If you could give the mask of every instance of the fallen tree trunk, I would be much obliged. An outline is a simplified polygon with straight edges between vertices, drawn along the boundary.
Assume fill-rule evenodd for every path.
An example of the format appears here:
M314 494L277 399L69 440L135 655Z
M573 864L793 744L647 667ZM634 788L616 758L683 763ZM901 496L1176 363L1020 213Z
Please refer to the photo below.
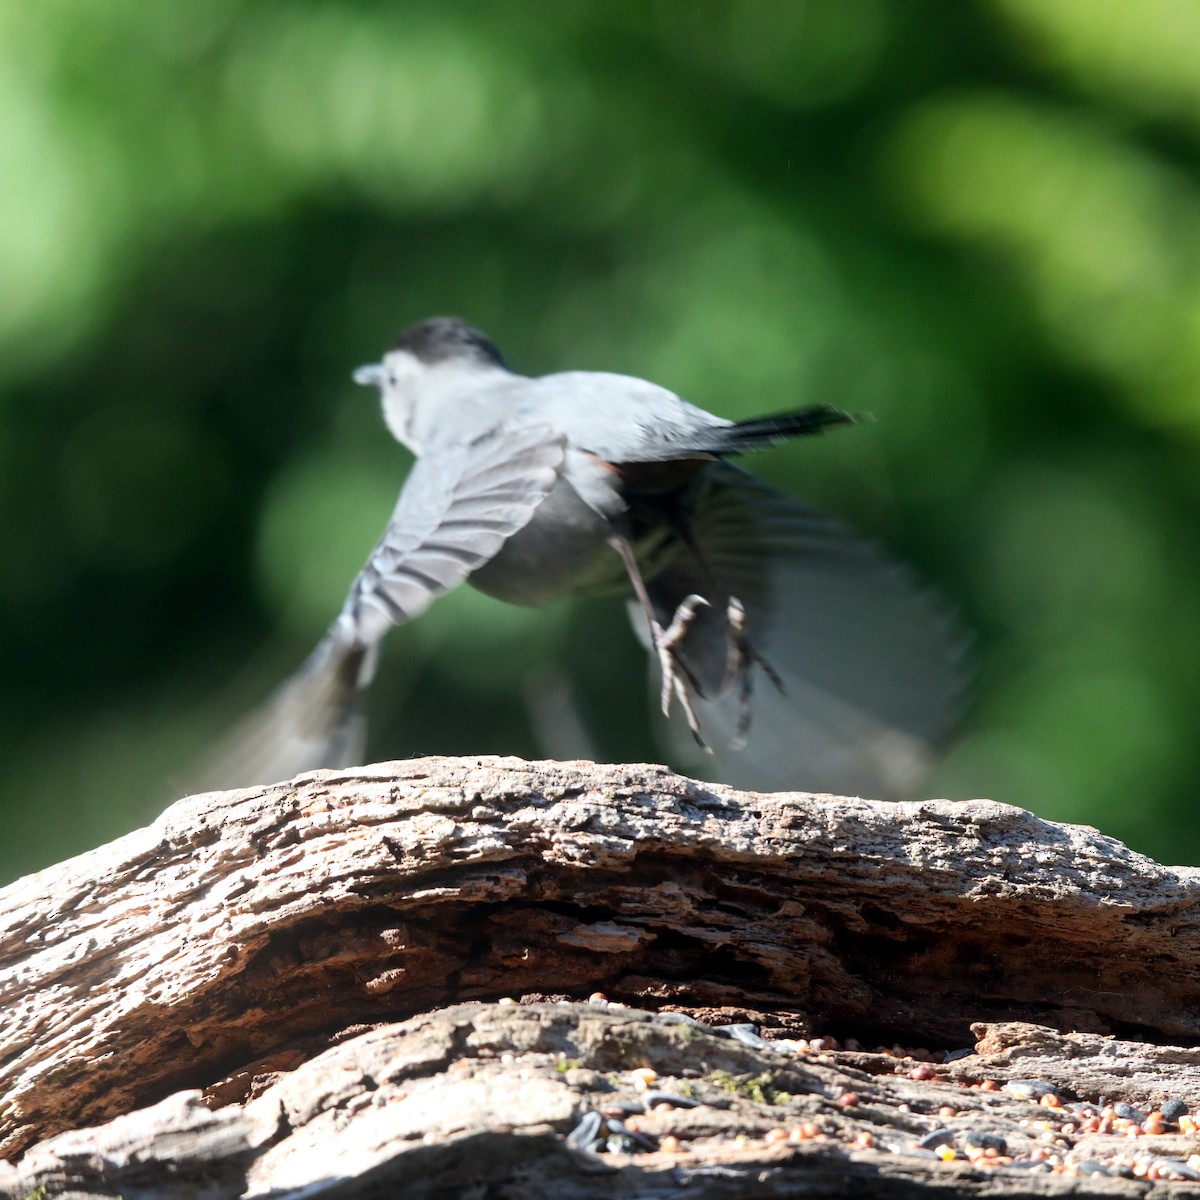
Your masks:
M1112 1138L1136 1120L1102 1113L1106 1098L1141 1106L1200 1098L1199 1053L1151 1044L1200 1042L1200 888L1195 870L1164 868L1089 829L1053 824L991 801L890 804L830 797L739 794L648 767L430 759L310 775L283 786L186 798L148 828L16 884L0 894L0 1137L12 1159L40 1141L2 1184L101 1195L164 1195L168 1176L190 1195L276 1195L332 1179L346 1196L405 1184L405 1195L462 1195L469 1182L525 1179L525 1195L667 1195L683 1179L692 1195L861 1194L863 1178L910 1191L919 1180L997 1192L1003 1171L939 1159L971 1153L964 1127L938 1148L918 1144L941 1109L995 1116L1011 1151L1036 1100L983 1087L1032 1074L1097 1112L1055 1113L1060 1167L1082 1137ZM635 1065L648 1065L699 1104L640 1114L647 1145L623 1144L624 1133L563 1141L583 1113L637 1103ZM577 1005L446 1007L467 1000L582 998L593 992L634 1006L677 1009L710 1025L751 1023L779 1045L748 1044L677 1018ZM938 1050L974 1045L980 1051L944 1067L892 1054L797 1044L815 1034ZM1144 1172L1188 1178L1189 1133L1174 1114ZM775 1190L737 1191L760 1170L773 1172ZM720 1147L740 1121L752 1142ZM1110 1146L1095 1160L1133 1171ZM580 1163L620 1174L601 1185ZM1098 1176L1106 1189L1145 1186ZM681 1144L664 1160L663 1137ZM934 1104L937 1087L958 1100Z

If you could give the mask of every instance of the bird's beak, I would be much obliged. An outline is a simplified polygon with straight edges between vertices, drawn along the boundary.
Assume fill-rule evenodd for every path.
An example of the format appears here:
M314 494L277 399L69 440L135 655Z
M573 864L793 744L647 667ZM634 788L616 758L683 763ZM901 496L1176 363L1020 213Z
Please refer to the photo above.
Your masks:
M364 386L373 386L382 390L384 384L385 374L382 364L375 363L359 367L353 374L354 383Z

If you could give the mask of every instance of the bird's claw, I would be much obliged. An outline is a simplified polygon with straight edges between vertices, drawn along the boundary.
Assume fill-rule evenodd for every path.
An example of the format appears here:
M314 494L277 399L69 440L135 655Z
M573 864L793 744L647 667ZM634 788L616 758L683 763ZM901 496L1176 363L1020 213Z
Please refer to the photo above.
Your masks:
M706 750L710 750L702 735L699 721L692 702L690 689L699 690L697 681L675 653L675 649L685 636L698 608L709 606L709 602L702 596L694 593L687 596L677 607L670 623L665 629L655 621L651 623L651 635L658 658L662 677L661 706L664 717L669 715L672 699L677 697L696 742Z
M669 625L665 628L656 622L651 622L651 632L662 675L661 707L664 715L668 715L672 701L677 699L697 744L706 750L711 750L704 738L692 698L692 692L701 693L698 681L676 653L676 649L683 640L700 607L710 607L710 602L698 594L687 595L677 607ZM731 597L726 605L727 659L722 691L736 687L738 700L738 721L731 749L741 749L747 740L752 716L753 666L759 666L780 693L786 692L782 678L774 668L755 648L747 636L745 606L735 597Z
M735 685L738 690L738 721L732 749L744 748L750 729L752 716L751 705L753 686L752 666L759 665L781 695L787 693L782 678L770 663L754 647L745 634L745 606L735 597L730 597L726 611L728 634L727 660L723 690Z

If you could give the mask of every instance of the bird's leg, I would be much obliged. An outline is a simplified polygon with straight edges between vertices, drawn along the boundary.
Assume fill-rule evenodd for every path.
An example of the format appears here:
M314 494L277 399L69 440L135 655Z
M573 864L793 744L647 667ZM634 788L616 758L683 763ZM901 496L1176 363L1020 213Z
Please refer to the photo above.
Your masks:
M713 597L726 596L727 656L722 690L735 686L738 690L738 721L732 748L740 749L744 746L750 729L752 718L753 666L759 666L781 694L787 693L782 678L766 658L754 646L745 633L746 616L745 607L739 598L726 594L715 576L685 513L677 513L676 526L678 533L693 555L707 579Z
M726 668L723 688L736 684L738 688L738 722L733 744L733 749L741 749L745 744L752 721L751 705L753 682L752 665L759 666L781 694L787 694L783 680L767 659L756 650L745 634L745 607L737 597L729 597L726 609L728 636Z
M664 715L668 715L672 694L677 696L688 720L689 726L700 745L705 745L687 687L698 690L698 684L691 672L674 654L675 647L681 642L699 607L708 606L709 602L697 593L687 595L677 607L670 624L664 629L651 617L652 632L663 671L661 702Z
M615 532L609 540L621 557L640 605L647 619L652 645L657 656L662 676L661 706L664 716L669 715L672 698L678 699L694 738L701 747L708 750L691 697L691 690L700 691L696 679L674 651L686 634L698 608L710 604L705 598L697 594L688 595L677 607L669 625L665 628L659 623L640 571L632 545L624 535Z

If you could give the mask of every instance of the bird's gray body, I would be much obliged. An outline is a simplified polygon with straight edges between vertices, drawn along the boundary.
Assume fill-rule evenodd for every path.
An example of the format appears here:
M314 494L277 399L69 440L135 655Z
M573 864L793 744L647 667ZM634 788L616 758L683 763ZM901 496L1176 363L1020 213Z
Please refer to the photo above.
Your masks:
M416 616L436 597L465 581L511 604L539 605L567 595L629 588L631 577L654 621L650 636L667 673L680 664L679 699L694 712L727 777L744 785L894 794L911 786L960 713L962 692L961 639L947 609L905 570L846 527L724 463L725 457L848 420L822 407L738 424L716 416L645 380L610 373L574 371L533 378L512 373L486 337L457 319L437 318L407 330L379 364L359 369L356 381L380 387L387 428L418 456L387 529L325 639L302 669L257 716L240 783L336 762L359 754L357 696L373 675L377 645L390 627ZM661 635L690 597L702 600L667 658ZM761 684L746 710L756 663L779 685ZM743 656L740 672L730 672L735 650Z
M689 441L733 424L690 404L668 390L640 379L613 373L572 371L530 379L487 359L454 359L414 369L410 354L401 349L386 357L379 376L386 422L395 436L417 454L435 461L459 443L463 430L486 430L501 440L539 429L562 444L563 464L553 489L534 507L527 524L510 536L498 552L470 575L472 585L501 600L522 605L540 605L567 595L615 591L628 585L625 569L607 541L614 527L630 517L630 500L622 465L679 462L681 454L698 467L713 455L689 449ZM671 533L660 523L643 523L633 536L640 563L652 574L660 564ZM695 472L684 469L661 485L671 492L687 486Z

